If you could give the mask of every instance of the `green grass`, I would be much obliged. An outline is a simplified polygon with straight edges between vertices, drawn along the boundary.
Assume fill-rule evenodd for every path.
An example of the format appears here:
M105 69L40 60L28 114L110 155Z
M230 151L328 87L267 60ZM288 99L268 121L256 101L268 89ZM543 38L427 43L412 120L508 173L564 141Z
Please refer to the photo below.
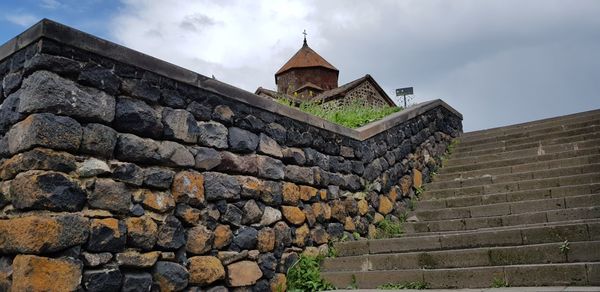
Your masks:
M403 222L394 222L388 219L385 219L377 223L377 238L379 239L386 238L390 238L399 236L403 234L404 230L403 226Z
M324 119L337 124L350 128L357 128L365 125L369 123L380 119L393 113L400 111L403 108L397 107L379 107L365 106L358 102L354 102L346 105L334 106L327 108L320 104L315 102L301 102L297 108L302 111ZM277 100L279 103L293 107L294 107L294 101L282 98Z
M498 278L494 278L492 283L491 288L498 288L509 287L509 285L504 279Z
M304 291L313 291L334 290L335 287L320 277L320 264L323 258L324 257L313 257L301 255L298 261L287 270L287 283L288 291L293 291L297 292Z
M390 283L378 286L377 289L388 290L409 289L417 289L419 290L428 288L428 284L424 282L417 281L417 282L394 283Z

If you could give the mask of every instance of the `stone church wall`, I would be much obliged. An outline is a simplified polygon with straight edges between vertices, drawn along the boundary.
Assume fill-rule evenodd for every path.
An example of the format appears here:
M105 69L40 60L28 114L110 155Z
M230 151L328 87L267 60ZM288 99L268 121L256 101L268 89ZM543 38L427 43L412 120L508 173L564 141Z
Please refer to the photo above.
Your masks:
M87 36L76 38L73 46L46 38L38 39L0 60L0 245L0 290L29 291L48 290L129 291L198 291L212 287L273 291L285 286L285 273L302 252L317 253L326 249L329 242L343 238L353 239L352 232L366 238L375 231L374 219L385 217L393 220L405 213L405 202L440 164L440 159L451 139L461 133L461 116L442 103L436 103L420 113L419 109L384 122L353 136L324 122L320 127L301 120L303 114L294 110L288 115L235 100L234 96L248 94L226 85L213 87L193 85L174 73L168 76L158 74L166 65L144 55L130 51L130 65L112 51L92 49L103 44L100 40ZM61 36L76 32L62 27ZM153 66L156 70L140 69Z

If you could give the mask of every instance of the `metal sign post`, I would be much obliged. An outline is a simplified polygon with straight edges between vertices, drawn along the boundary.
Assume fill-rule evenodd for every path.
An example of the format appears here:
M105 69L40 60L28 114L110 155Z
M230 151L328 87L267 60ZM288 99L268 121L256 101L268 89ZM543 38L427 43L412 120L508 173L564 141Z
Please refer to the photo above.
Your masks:
M396 89L396 96L403 96L404 104L404 108L408 107L407 106L406 96L409 95L413 95L413 87L405 87L407 88L402 88Z

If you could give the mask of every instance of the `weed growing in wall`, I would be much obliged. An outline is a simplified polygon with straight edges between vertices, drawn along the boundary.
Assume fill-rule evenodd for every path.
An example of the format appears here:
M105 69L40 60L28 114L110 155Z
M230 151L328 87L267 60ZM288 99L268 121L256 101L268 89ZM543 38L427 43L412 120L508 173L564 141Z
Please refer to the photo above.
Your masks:
M320 264L323 258L323 256L313 257L301 255L298 261L291 267L289 269L287 273L287 283L288 291L300 292L301 291L313 291L334 290L335 287L321 278L320 271Z

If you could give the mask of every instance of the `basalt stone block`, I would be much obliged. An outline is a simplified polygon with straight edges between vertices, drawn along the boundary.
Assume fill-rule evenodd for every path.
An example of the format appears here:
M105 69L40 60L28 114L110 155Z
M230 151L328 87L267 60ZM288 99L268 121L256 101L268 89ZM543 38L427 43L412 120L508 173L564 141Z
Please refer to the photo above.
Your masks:
M115 146L117 142L117 132L111 128L100 124L87 124L83 129L83 137L81 143L80 151L84 153L97 155L108 158L112 157Z
M1 136L0 139L0 158L4 158L10 156L10 153L8 147L8 142L7 137L3 136Z
M151 210L161 213L165 213L175 208L175 201L171 193L167 192L156 191L148 190L144 190L140 193L136 193L137 197L141 202L143 206Z
M118 137L115 150L115 155L117 159L124 161L130 161L148 164L159 163L161 162L161 157L158 151L159 147L159 143L151 139L146 139L130 134L118 134Z
M202 219L202 213L200 210L193 208L186 204L177 204L175 212L175 215L184 225L189 226L195 226L199 224L201 219Z
M12 202L15 208L25 210L39 210L64 211L78 211L82 209L86 199L86 192L75 182L62 173L56 172L29 171L18 175L11 183L11 194Z
M193 206L200 206L204 203L205 199L204 188L204 177L200 173L193 171L183 171L176 174L173 182L172 189L172 193L174 198L177 203L185 203L189 204Z
M204 175L204 188L206 199L209 201L213 201L225 199L226 200L239 200L241 191L241 187L239 182L236 177L214 172L205 172Z
M329 171L329 156L321 153L311 148L304 148L304 151L306 159L306 164L314 166L318 166L322 169L327 171L328 169Z
M202 170L210 170L220 165L221 161L222 161L221 154L215 150L211 148L201 147L196 147L192 150L195 150L195 168Z
M259 140L258 136L249 131L245 130L235 127L231 127L229 130L228 138L230 149L239 152L253 152L257 148Z
M153 266L159 258L160 252L156 251L149 252L145 253L141 253L137 251L133 250L128 250L121 253L116 254L116 261L119 266L129 268L149 268Z
M283 160L286 163L300 165L304 165L306 162L306 158L303 150L299 148L295 148L291 147L293 148L286 148L282 150Z
M158 150L158 154L161 158L162 163L168 166L179 167L193 167L195 164L195 159L191 152L183 145L175 142L169 141L162 141L159 145Z
M213 119L226 124L230 124L233 120L234 116L235 116L233 112L228 106L224 105L217 105L214 109L212 115Z
M199 103L195 101L193 101L188 105L187 110L192 113L196 119L200 120L201 121L209 121L211 118L212 108L208 105L204 103Z
M239 155L226 151L220 152L221 161L219 165L216 170L224 172L235 173L241 173L251 175L258 175L258 161L256 155Z
M166 89L162 89L161 87L161 96L160 103L172 108L185 108L188 102L187 101L185 96L181 94L178 90Z
M12 125L21 120L24 115L19 113L18 109L19 105L19 93L9 95L1 104L0 109L0 134L5 134L9 130Z
M124 183L115 181L108 179L97 179L94 185L94 189L88 199L88 203L91 208L94 208L108 210L116 213L123 214L128 213L132 202L132 192Z
M228 284L232 287L238 287L252 285L256 283L263 275L257 263L252 261L240 261L227 266L227 280Z
M197 123L191 113L185 110L178 109L164 108L162 114L162 122L164 126L164 136L169 139L174 139L189 143L194 143L197 141L199 133Z
M273 206L279 206L283 202L282 189L282 183L273 181L263 181L263 189L261 193L261 199L265 204Z
M239 208L232 204L227 204L226 208L222 216L221 217L221 221L236 226L240 227L242 222L243 216L243 211Z
M214 232L215 236L213 244L214 249L221 249L229 245L231 242L233 238L233 234L229 225L219 225L215 228Z
M282 212L277 209L267 206L266 206L261 217L261 219L259 223L261 226L268 226L272 224L281 220L282 218Z
M42 113L40 114L33 114L24 120L14 125L7 134L8 144L9 151L13 154L39 146L58 150L77 151L81 143L82 133L82 129L78 122L71 118L58 116L48 113Z
M286 247L291 245L292 243L292 231L286 223L282 221L278 221L274 226L275 236L275 244L276 248L279 247Z
M204 146L212 147L222 149L228 148L228 141L227 143L228 135L228 129L222 124L211 121L208 122L199 122L198 125L199 136L198 139L198 143Z
M283 156L282 150L278 143L267 135L261 133L259 137L259 141L258 152L278 158L282 158Z
M253 131L261 131L265 126L264 122L255 116L253 115L246 115L246 116L242 118L235 121L237 126L241 128L246 129Z
M113 70L108 69L96 64L89 64L84 67L81 71L78 77L78 82L84 85L90 86L101 90L111 95L117 95L121 82L120 78L116 76Z
M279 160L266 156L257 155L256 158L258 173L259 176L262 177L275 180L284 179L284 164Z
M116 103L115 118L113 124L114 128L122 132L131 133L142 136L154 138L160 138L163 133L163 125L160 116L160 112L154 109L144 102L140 100L127 97L119 97Z
M64 115L68 115L77 119L89 121L95 121L108 123L112 122L115 116L115 98L101 91L95 89L80 86L74 82L63 78L53 73L46 71L37 71L24 80L20 90L20 97L19 112L24 113L34 113L43 112Z
M264 188L263 181L251 176L238 176L237 178L241 185L241 198L247 198L256 199L260 198L260 195Z
M188 269L190 274L189 281L190 284L203 286L211 284L217 281L225 278L225 270L221 262L218 258L211 256L198 256L189 258L189 265Z
M249 224L257 223L261 218L263 212L261 210L258 204L253 200L248 200L244 205L243 210L243 214L242 223L246 225Z
M2 85L4 93L3 94L4 96L8 96L13 93L17 91L21 85L22 84L23 74L22 72L12 72L14 73L10 73L6 74L2 80Z
M159 247L168 250L175 250L185 245L186 242L185 237L185 230L180 221L174 216L168 216L163 223L159 228L158 233L158 240L156 244Z
M51 217L41 216L28 216L24 217L0 220L0 253L8 254L15 253L23 253L40 254L51 253L63 250L67 248L85 243L87 241L89 233L89 223L88 219L74 215L66 215L62 216Z
M258 263L264 277L268 279L271 279L275 274L277 266L277 258L272 254L274 253L264 253L259 256Z
M206 253L211 250L215 237L213 232L204 226L200 225L187 230L187 235L186 252L199 255Z
M104 219L92 219L90 226L90 236L87 245L87 250L95 252L117 252L123 249L125 246L127 238L127 231L125 223L113 218L108 218Z
M73 77L77 76L82 67L80 63L74 60L67 58L59 56L44 54L37 54L24 62L24 72L28 75L33 72L43 70L52 71L57 74L69 77Z
M132 185L137 186L141 186L143 182L144 178L143 169L135 164L131 163L116 163L113 167L112 176L114 179Z
M314 184L314 171L310 168L293 165L286 165L285 168L285 178L288 180L296 183L309 184L311 185Z
M122 284L121 291L124 292L147 292L151 290L152 282L152 276L150 273L142 272L128 272L123 274Z
M135 247L141 248L145 250L149 250L153 248L157 241L158 237L158 226L151 218L146 216L135 218L137 217L131 217L126 219L126 225L128 233L127 236L127 241L128 245Z
M187 270L182 266L172 262L160 261L157 262L152 271L153 279L155 284L159 287L160 291L180 291L186 288L188 284L189 274Z
M83 277L82 282L84 288L88 291L95 291L99 292L110 291L119 291L121 286L122 279L122 275L119 269L113 268L108 269L96 270L88 270L83 273Z
M143 185L146 186L161 189L166 189L170 188L175 174L175 172L169 169L157 167L151 167L143 170Z
M12 284L11 291L77 291L81 283L82 271L82 266L81 262L70 259L54 259L29 255L17 255L13 261L13 265Z
M271 137L279 143L281 144L285 144L287 131L282 125L273 122L266 125L264 131Z
M47 149L39 148L32 149L33 150L18 154L5 161L0 164L0 178L7 180L14 178L19 173L31 170L52 170L66 173L76 170L76 161L74 156L65 152L58 152Z
M159 101L160 97L160 90L154 83L153 85L151 81L142 79L143 80L133 79L125 79L122 83L121 90L126 94L131 96L136 97L151 103L155 103Z
M79 178L87 178L106 174L111 172L111 171L107 163L101 160L94 158L87 158L77 169L77 173L79 176Z

